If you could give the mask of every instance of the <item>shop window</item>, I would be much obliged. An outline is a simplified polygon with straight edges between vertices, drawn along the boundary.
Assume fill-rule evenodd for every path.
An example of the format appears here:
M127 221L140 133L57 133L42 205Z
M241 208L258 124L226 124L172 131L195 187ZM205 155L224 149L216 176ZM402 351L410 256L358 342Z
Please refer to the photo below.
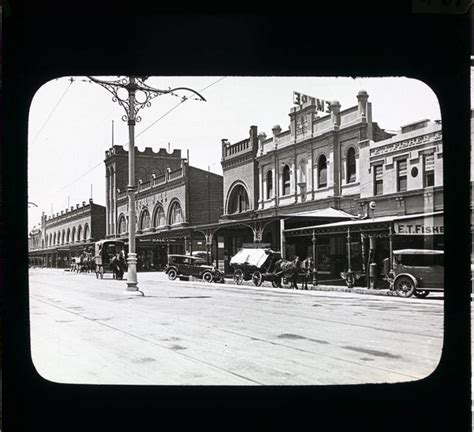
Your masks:
M407 160L401 160L397 162L397 191L401 192L407 190Z
M374 195L382 195L383 193L383 165L373 166L374 176Z
M166 225L165 214L162 206L159 206L155 213L154 226L156 227L160 227Z
M282 196L289 195L291 190L290 175L290 169L288 165L285 165L283 169L282 186Z
M327 160L325 155L321 155L318 162L318 187L320 188L327 187Z
M272 197L273 193L273 174L272 170L270 170L267 172L266 183L266 198L269 199Z
M182 211L179 201L175 201L172 205L169 211L169 221L170 225L181 223L183 222L183 218Z
M347 157L346 162L347 166L346 175L347 173L346 179L346 183L351 183L356 181L356 159L355 152L354 148L351 147L348 151L347 153Z
M139 229L143 231L144 230L150 227L150 215L148 211L147 209L143 210L140 220Z
M434 168L434 154L429 154L431 155L425 155L423 158L424 183L423 187L429 187L434 186L434 175L435 177Z
M237 185L233 189L229 199L228 212L229 214L240 213L244 212L249 210L249 200L247 192L245 188L241 185Z
M127 229L127 225L125 216L123 215L121 215L119 219L118 228L118 232L119 234L123 234L126 233Z

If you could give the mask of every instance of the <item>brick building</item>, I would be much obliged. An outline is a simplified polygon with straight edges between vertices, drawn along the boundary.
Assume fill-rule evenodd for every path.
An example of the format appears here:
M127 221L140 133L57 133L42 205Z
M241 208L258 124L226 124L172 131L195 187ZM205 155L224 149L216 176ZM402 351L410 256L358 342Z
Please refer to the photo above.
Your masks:
M136 199L137 224L136 229L137 234L136 241L139 270L152 270L162 267L166 262L168 253L181 254L198 250L206 250L205 235L193 229L194 226L217 222L222 213L222 176L189 165L188 160L181 157L181 150L174 150L171 154L161 147L157 153L148 147L142 152L135 148L136 179L138 184ZM114 146L106 152L105 162L106 170L107 238L123 238L127 243L128 231L128 200L126 191L128 179L128 152L121 146Z
M357 105L342 110L339 102L322 101L312 97L295 93L298 99L289 114L290 122L288 129L283 131L279 125L274 126L270 138L263 132L258 132L257 126L250 126L249 137L232 144L222 139L222 164L224 176L224 187L223 191L224 211L220 224L207 227L207 235L216 238L214 254L224 262L222 266L228 271L227 261L242 246L248 244L258 244L282 251L283 255L290 257L297 253L293 245L286 245L281 233L286 228L298 227L313 223L321 223L351 219L358 209L360 178L358 169L360 144L368 140L378 141L392 136L372 121L372 107L364 90L357 95ZM308 255L308 251L300 252L303 258Z
M358 149L359 158L357 166L359 185L359 192L356 201L358 205L358 219L354 220L285 230L285 237L300 254L303 248L315 246L316 259L322 270L333 278L349 267L367 272L367 260L377 265L377 271L380 276L383 270L382 265L383 260L391 255L394 249L414 248L427 249L444 249L443 194L443 160L442 127L440 121L421 120L401 127L399 133L387 139L376 142L369 139L359 142Z
M72 257L78 256L84 249L92 247L94 242L105 237L105 222L106 210L104 206L96 204L91 200L66 209L50 216L42 213L40 227L33 229L29 236L29 255L30 263L47 267L66 268L70 266Z

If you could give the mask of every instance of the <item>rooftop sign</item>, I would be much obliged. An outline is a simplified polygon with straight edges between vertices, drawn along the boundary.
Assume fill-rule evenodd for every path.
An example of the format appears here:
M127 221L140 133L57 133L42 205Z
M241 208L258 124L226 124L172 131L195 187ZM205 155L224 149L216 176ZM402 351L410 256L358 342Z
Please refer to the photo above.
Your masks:
M303 94L295 91L293 93L293 103L300 106L306 105L308 104L315 105L317 111L326 112L330 112L329 105L330 107L330 102Z

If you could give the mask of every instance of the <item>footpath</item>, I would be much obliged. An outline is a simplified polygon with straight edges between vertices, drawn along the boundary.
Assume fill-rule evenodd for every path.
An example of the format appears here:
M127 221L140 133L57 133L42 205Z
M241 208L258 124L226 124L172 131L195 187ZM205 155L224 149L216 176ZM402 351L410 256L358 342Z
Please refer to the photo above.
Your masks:
M370 289L362 287L358 287L348 288L347 286L331 285L327 284L323 281L322 283L318 283L318 285L314 286L308 283L308 290L315 291L329 291L340 292L355 293L367 295L398 296L395 292L388 289ZM225 278L223 283L227 284L236 285L232 278ZM249 281L243 281L241 285L250 286L254 286L253 282ZM306 291L301 288L301 284L299 282L298 287L298 291ZM272 284L269 282L263 282L262 286L268 284ZM288 289L287 287L282 289Z

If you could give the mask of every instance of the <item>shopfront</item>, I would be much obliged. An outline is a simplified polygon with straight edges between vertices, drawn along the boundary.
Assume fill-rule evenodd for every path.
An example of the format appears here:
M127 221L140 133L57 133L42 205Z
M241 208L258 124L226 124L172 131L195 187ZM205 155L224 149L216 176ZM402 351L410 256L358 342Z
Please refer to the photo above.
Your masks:
M359 272L365 276L364 283L369 286L370 267L377 282L375 287L384 288L384 261L387 257L392 262L393 250L409 248L414 249L429 249L444 250L444 230L443 211L423 214L398 216L390 216L340 222L294 229L284 230L289 256L292 251L302 259L308 256L313 256L318 272L318 280L323 281L341 282L341 273L349 270Z

